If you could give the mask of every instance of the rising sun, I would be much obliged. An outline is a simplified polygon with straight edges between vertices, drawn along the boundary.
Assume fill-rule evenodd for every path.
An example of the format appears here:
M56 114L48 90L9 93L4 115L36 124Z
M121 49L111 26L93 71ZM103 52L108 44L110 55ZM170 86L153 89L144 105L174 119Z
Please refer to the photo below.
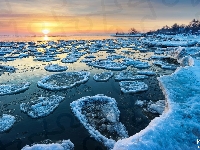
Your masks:
M43 31L42 29L42 33L46 35L50 32L48 29L44 29Z

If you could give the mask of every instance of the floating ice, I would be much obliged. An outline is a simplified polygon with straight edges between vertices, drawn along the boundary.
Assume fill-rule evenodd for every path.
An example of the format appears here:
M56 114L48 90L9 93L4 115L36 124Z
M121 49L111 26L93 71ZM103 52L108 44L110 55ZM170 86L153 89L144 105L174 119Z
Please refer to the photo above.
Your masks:
M146 79L149 77L145 75L135 75L133 72L129 71L124 71L122 72L121 72L116 75L115 76L115 80L119 81L128 80L135 80Z
M85 71L82 71L78 72L67 72L55 74L43 77L38 83L37 83L39 87L50 90L61 90L70 88L82 83L87 82L85 81L89 80L90 73Z
M97 81L107 81L113 76L113 72L103 72L99 74L95 74L93 77L94 80Z
M117 107L117 103L116 103L115 99L99 94L100 95L83 97L75 101L73 101L70 105L72 110L75 115L80 121L88 131L97 141L102 142L105 146L109 148L109 149L112 148L116 140L124 138L128 136L127 132L124 126L120 121L119 123L119 118L120 112Z
M149 111L153 113L157 113L162 114L165 108L165 100L160 100L155 103L151 102L153 101L149 102L147 109Z
M173 64L171 64L161 61L156 61L154 62L153 63L153 64L161 67L162 69L175 70L177 69L177 66Z
M0 65L0 69L5 72L15 72L16 68L12 66L10 66Z
M60 61L63 63L73 63L77 61L78 59L78 58L71 56L64 58Z
M119 82L121 90L123 93L135 93L148 90L148 85L143 82L135 81L122 81L120 82Z
M182 67L176 70L176 72L171 75L159 78L159 81L167 100L167 104L166 108L164 112L161 116L154 119L150 123L145 129L134 135L126 139L120 140L114 146L113 150L135 150L158 149L158 150L162 149L171 150L169 149L189 150L198 149L197 140L199 139L200 131L199 132L200 127L199 123L200 105L199 101L200 93L200 76L199 71L200 63L198 60L194 60L195 64L196 65L188 67Z
M93 55L89 55L84 58L97 58Z
M62 143L58 143L44 144L34 144L33 146L29 146L27 145L21 149L24 150L73 150L74 148L74 144L69 140L63 140Z
M180 65L184 67L187 66L193 66L194 65L194 61L192 57L190 56L187 56L183 57L180 61Z
M51 64L53 65L49 65L44 67L45 69L46 70L52 72L59 72L66 71L68 68L65 66L60 66L57 64Z
M136 72L140 75L144 75L151 76L156 75L156 73L152 71L138 71Z
M15 84L0 84L0 96L5 95L16 94L24 91L28 89L30 85L30 84L28 81L27 83Z
M38 100L20 104L20 108L23 112L27 113L30 117L35 118L43 117L48 115L52 112L58 107L60 102L64 100L64 97L55 95L53 95L49 97L39 97Z
M135 105L142 107L146 104L146 100L137 100L135 103Z
M1 118L0 116L0 133L3 132L7 131L8 130L12 127L15 122L16 121L14 116L6 114L3 114Z
M125 58L123 61L124 64L130 66L132 66L136 68L141 69L150 67L149 63L147 62L143 62L139 60L134 60L130 58Z
M114 70L119 71L123 70L127 68L127 66L120 63L115 62L106 60L98 61L100 60L93 62L91 62L87 63L87 65L99 68L110 70Z

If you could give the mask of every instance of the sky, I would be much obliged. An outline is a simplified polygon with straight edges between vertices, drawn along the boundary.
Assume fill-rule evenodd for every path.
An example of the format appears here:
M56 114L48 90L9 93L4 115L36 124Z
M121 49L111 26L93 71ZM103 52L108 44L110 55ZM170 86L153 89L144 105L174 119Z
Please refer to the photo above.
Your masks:
M200 0L42 0L0 0L0 35L43 35L42 30L49 30L49 35L63 35L96 34L109 34L119 32L127 32L133 27L139 31L144 32L160 28L165 25L171 26L175 23L182 24L188 24L193 19L200 19Z

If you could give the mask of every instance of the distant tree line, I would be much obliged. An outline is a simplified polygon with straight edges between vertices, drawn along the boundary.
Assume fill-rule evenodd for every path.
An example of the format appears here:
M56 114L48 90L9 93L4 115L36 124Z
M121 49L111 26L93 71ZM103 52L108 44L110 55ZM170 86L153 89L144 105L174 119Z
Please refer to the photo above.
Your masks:
M179 25L176 23L171 26L172 27L165 25L167 26L164 26L160 29L154 31L150 31L146 33L149 34L200 34L200 21L198 20L193 19L188 25L183 25L185 24Z
M128 33L126 33L127 34L131 35L141 33L138 31L133 27L131 29L130 28ZM117 30L116 35L120 35L126 34L124 32L118 32Z

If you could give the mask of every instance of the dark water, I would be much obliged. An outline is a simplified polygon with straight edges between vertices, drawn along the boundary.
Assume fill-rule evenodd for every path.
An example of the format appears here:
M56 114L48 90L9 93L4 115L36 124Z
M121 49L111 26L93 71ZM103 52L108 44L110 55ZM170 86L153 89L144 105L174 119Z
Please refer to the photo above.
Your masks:
M156 75L143 80L149 87L148 91L132 94L123 94L120 89L119 83L114 80L114 77L107 82L95 82L92 77L95 73L105 71L102 69L98 69L89 67L84 63L80 63L80 61L83 57L77 62L72 64L63 64L59 61L56 62L69 67L68 71L75 71L86 70L91 72L89 81L73 88L56 92L45 90L37 87L37 82L42 76L53 73L46 72L43 68L49 63L32 61L31 57L4 63L0 63L3 64L12 65L18 68L17 72L12 74L6 73L0 76L1 83L9 83L24 81L29 81L32 83L29 89L23 93L12 95L0 96L0 104L1 110L0 115L5 114L5 113L14 115L17 119L17 121L9 131L0 134L0 150L11 150L20 149L26 145L30 145L34 143L45 143L45 139L49 139L53 142L70 139L75 146L75 150L102 150L107 149L101 143L92 138L86 129L80 123L71 111L70 104L73 101L85 96L93 96L97 94L102 94L116 99L120 113L120 120L125 126L128 132L129 136L133 135L146 127L152 119L158 116L158 114L147 113L141 108L135 105L135 100L151 100L155 101L165 99L156 78L162 74L169 74L173 72L160 69L154 65L149 69L160 73ZM23 102L28 102L35 97L42 96L56 95L65 96L65 99L53 113L45 117L38 119L32 119L26 114L20 111L19 105ZM144 58L153 54L152 53L144 54L136 53L134 57ZM104 58L107 54L104 52L97 52L98 58ZM62 54L58 56L63 59L67 54ZM127 68L133 71L138 69Z

